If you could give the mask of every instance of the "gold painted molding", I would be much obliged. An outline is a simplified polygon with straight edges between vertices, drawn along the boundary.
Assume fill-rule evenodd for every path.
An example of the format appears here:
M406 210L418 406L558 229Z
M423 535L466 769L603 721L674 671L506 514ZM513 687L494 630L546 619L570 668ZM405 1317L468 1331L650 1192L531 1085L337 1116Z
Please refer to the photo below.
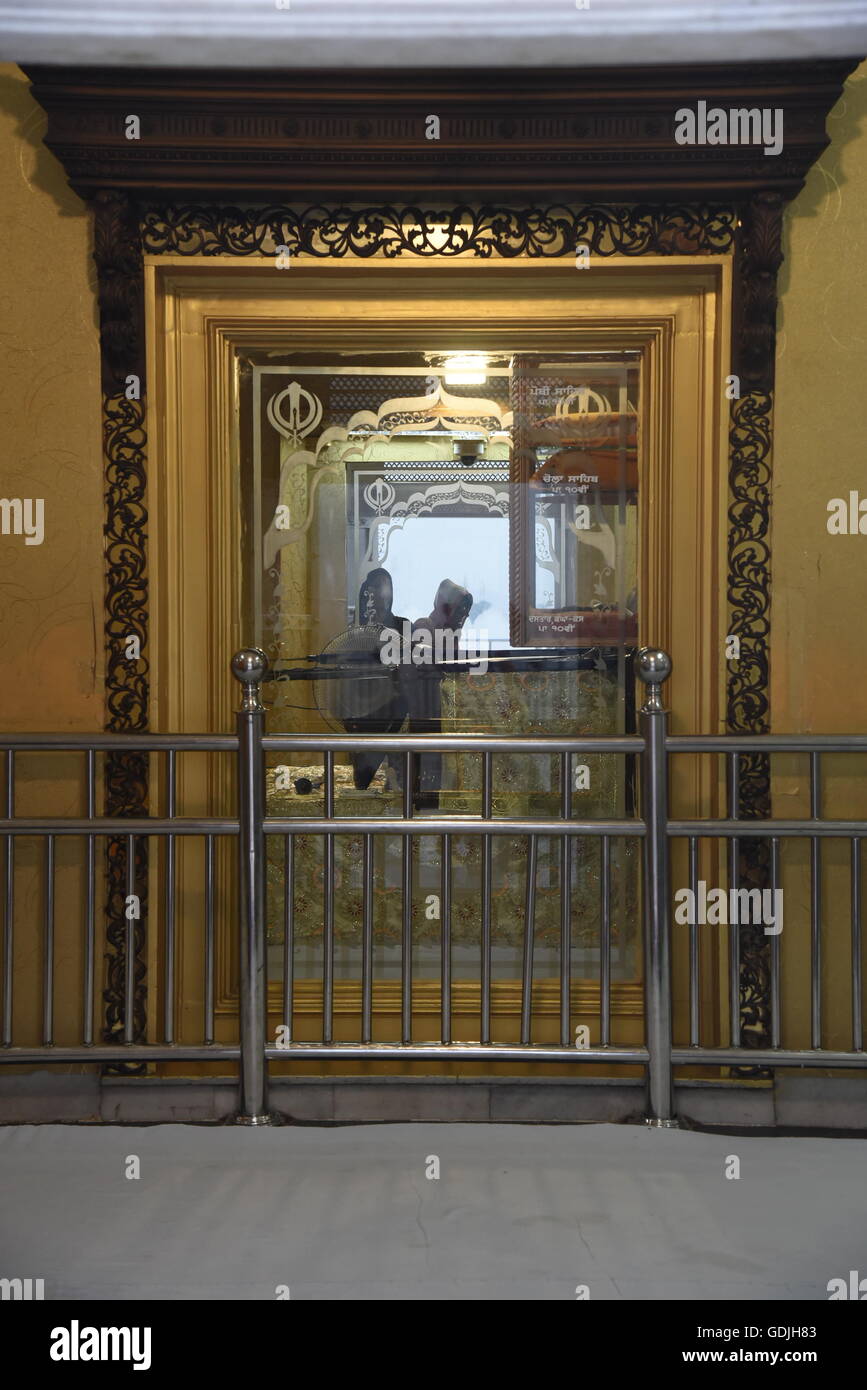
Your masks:
M611 258L579 272L569 260L520 258L482 263L472 256L435 263L383 259L293 262L291 271L277 271L269 258L240 265L235 257L147 257L145 267L149 395L153 728L173 731L230 730L236 696L227 668L231 652L246 641L241 615L241 507L238 460L238 354L246 349L314 346L317 350L498 349L513 345L531 351L634 348L641 353L642 448L639 556L640 642L663 646L673 655L674 671L667 690L674 732L717 732L723 729L725 586L727 412L722 388L729 361L731 256ZM682 756L674 761L672 813L711 814L718 808L719 786L712 759ZM226 807L233 778L228 760L211 759L211 773L184 757L179 760L179 804L187 814ZM235 912L224 910L218 923L216 999L221 1013L234 1012L237 993ZM180 926L177 946L181 1000L201 999L201 936ZM703 959L702 1004L715 1015L717 961L709 950ZM499 985L495 1012L513 1013L516 984ZM613 986L618 1011L640 995L640 985ZM200 1023L194 1006L185 1002L177 1036ZM218 903L235 903L228 868L216 895ZM587 981L578 986L582 1006L598 1000L598 989ZM151 981L159 979L158 943L151 941ZM548 1012L548 987L539 981L539 1010ZM374 996L389 1013L390 985ZM420 981L419 1003L435 1007ZM675 996L684 994L675 961ZM351 985L341 1004L350 1012ZM179 846L179 882L185 872Z
M638 1017L643 1016L643 988L641 984L613 982L611 988L611 1016ZM521 1011L521 990L520 981L493 981L491 989L491 1010L497 1016L519 1015ZM534 1017L559 1015L559 980L553 979L535 979L532 994L532 1013ZM375 1014L401 1015L401 987L399 981L374 981L372 988L372 1006ZM600 987L595 981L573 981L571 993L572 1014L596 1016L600 1011ZM413 985L413 1015L439 1014L443 1004L439 981L416 981ZM314 981L295 981L293 1013L322 1015L323 994L321 983ZM481 989L476 982L456 981L452 987L452 1014L479 1015L481 1010ZM334 985L334 1013L361 1016L361 984L356 981L336 981ZM279 1015L282 1007L282 987L271 981L268 988L268 1015ZM219 1013L237 1014L237 995L220 1001Z

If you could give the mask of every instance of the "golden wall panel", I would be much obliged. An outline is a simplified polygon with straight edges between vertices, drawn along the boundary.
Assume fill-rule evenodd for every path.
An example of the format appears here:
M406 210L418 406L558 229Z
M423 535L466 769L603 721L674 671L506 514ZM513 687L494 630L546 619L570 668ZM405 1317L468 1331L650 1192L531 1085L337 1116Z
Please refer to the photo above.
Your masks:
M3 254L0 258L0 496L44 499L44 539L41 545L25 545L22 536L0 535L0 723L6 732L99 730L103 722L103 590L99 356L94 268L90 256L89 217L83 202L69 190L62 168L41 142L46 118L31 98L25 77L13 64L0 65L0 203L3 225ZM22 1043L40 1041L40 1020L43 845L24 839L15 846L16 1038ZM73 914L67 905L83 902L83 846L57 840L56 937L56 1037L75 1042L80 1028L81 957L78 947L84 908ZM17 811L24 815L81 815L81 759L67 754L23 754L16 756Z
M867 733L867 641L863 640L867 595L867 536L838 536L827 533L828 502L855 489L867 499L867 427L862 400L867 371L867 87L867 63L849 78L843 95L827 120L832 143L810 172L804 190L792 204L785 221L785 260L780 279L772 509L771 707L774 732ZM849 844L834 841L823 848L825 991L823 997L826 1047L851 1046ZM809 844L782 847L785 914L782 946L784 1023L792 1046L809 1046L810 878ZM867 759L833 756L824 759L824 815L867 818ZM774 814L784 818L809 815L809 758L787 756L774 759Z

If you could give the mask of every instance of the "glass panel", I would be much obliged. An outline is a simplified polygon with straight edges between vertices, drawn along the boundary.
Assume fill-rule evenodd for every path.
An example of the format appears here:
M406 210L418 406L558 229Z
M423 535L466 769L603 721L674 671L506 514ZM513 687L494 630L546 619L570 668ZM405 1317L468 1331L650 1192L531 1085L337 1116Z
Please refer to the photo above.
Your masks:
M630 733L634 726L632 657L637 636L637 554L639 365L637 354L595 353L379 354L261 352L242 363L242 493L244 501L246 631L255 631L275 671L267 693L269 731L381 733L470 732L525 736ZM510 835L493 840L493 977L519 978L528 842ZM562 797L560 758L539 754L503 755L493 758L493 815L559 818ZM335 816L401 816L403 760L369 750L335 762ZM478 981L482 840L456 831L453 837L453 976ZM416 816L481 814L481 756L421 755L413 795ZM322 840L298 837L295 874L296 980L321 976L324 873ZM374 969L377 980L399 979L402 865L400 837L375 837ZM335 978L359 979L361 953L362 844L358 837L338 836L335 854ZM599 978L599 842L572 841L573 977ZM440 842L421 836L414 843L413 941L415 978L439 978ZM638 842L612 844L612 977L637 978ZM630 815L633 773L622 758L596 755L574 760L572 800L576 816ZM539 836L534 970L538 980L558 974L560 864L557 838ZM322 758L269 758L268 812L307 817L323 814ZM280 974L283 921L283 845L269 841L269 942L272 974Z

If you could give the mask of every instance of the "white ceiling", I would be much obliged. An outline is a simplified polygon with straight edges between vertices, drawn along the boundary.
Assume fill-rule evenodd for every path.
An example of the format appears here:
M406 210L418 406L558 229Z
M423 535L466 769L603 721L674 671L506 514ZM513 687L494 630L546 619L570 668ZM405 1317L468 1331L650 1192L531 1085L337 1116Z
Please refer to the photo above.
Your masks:
M738 61L856 56L867 53L867 0L590 0L586 9L577 7L586 0L66 0L29 0L13 5L0 0L0 58L21 62L106 65L253 66L308 68L576 66Z

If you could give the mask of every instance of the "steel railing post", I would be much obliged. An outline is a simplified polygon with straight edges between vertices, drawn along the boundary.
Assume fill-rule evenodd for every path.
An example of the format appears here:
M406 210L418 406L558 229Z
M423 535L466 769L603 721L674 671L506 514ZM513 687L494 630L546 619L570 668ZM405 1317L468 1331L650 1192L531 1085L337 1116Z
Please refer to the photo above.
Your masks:
M645 997L646 1032L648 1053L648 1112L646 1124L661 1127L675 1127L671 1054L672 1036L671 966L669 904L670 898L668 824L668 763L666 745L668 716L660 697L660 686L670 675L672 663L666 652L644 647L637 656L638 675L647 688L640 714L640 729L644 742L641 767L641 813L645 826L643 862Z
M265 1054L267 1021L267 989L265 925L266 860L263 822L265 809L264 757L262 744L264 717L260 686L267 669L267 657L260 649L243 649L232 658L232 673L242 686L242 701L237 715L239 812L240 1046L240 1099L236 1122L247 1125L266 1125L271 1122L267 1109L267 1071Z

